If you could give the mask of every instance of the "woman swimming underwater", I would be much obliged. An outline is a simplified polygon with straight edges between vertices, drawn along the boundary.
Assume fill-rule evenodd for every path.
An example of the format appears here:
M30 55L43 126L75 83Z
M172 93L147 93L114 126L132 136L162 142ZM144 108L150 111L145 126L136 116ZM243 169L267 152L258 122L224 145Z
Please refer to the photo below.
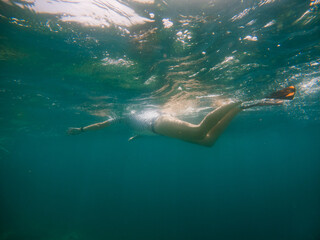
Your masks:
M296 91L294 86L290 86L279 91L274 92L265 98L255 101L231 103L220 107L206 115L202 121L198 124L193 124L178 119L170 115L164 114L157 112L138 114L134 114L123 120L124 121L140 130L146 130L152 133L174 138L193 143L209 147L212 146L234 117L243 110L257 106L282 105L285 100L293 100ZM70 135L75 135L89 131L103 129L118 121L113 119L104 121L87 126L78 128L69 128L68 133ZM129 139L130 140L134 139L136 136Z

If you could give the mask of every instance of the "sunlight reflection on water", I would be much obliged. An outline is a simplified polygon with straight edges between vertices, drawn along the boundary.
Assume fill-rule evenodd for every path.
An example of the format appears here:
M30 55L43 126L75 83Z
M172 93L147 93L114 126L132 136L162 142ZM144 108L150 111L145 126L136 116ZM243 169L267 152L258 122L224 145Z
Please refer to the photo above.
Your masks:
M37 13L44 14L49 14L56 15L62 22L75 22L86 26L101 27L109 27L113 25L128 27L139 24L143 24L147 22L152 22L153 20L139 15L130 7L116 0L98 0L66 1L33 0L25 0L14 4L22 8L26 8ZM139 1L141 2L150 4L150 1ZM3 2L10 3L7 0Z

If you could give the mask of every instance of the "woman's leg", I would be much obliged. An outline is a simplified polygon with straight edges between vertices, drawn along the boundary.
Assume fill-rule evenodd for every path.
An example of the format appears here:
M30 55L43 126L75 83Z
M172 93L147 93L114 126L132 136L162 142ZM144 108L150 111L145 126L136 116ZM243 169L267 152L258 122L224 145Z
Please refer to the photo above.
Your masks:
M275 92L263 99L253 103L249 102L245 103L241 106L241 103L234 103L223 106L214 111L210 112L201 122L200 124L196 125L186 122L180 120L173 117L167 116L162 116L157 119L153 126L155 132L159 134L207 146L212 146L217 139L226 128L234 117L240 112L244 109L250 108L258 106L280 105L284 102L280 99L288 100L292 100L294 97L296 91L294 86L290 86L279 91Z
M219 122L231 111L232 111L235 109L240 109L240 107L241 103L230 103L215 110L206 115L199 125L201 131L206 134Z
M200 124L197 125L186 122L170 116L162 116L158 118L154 124L154 129L156 133L166 136L176 138L183 140L204 145L207 145L207 143L201 143L209 136L207 136L210 131L227 116L227 114L235 109L239 112L242 110L239 107L240 103L233 103L221 107L211 112L202 120ZM220 135L222 131L218 134Z
M206 134L206 137L201 140L196 142L197 143L201 145L207 146L209 147L213 145L218 138L224 131L230 123L235 116L240 112L242 111L242 109L238 107L231 109L215 126L214 124L213 128Z

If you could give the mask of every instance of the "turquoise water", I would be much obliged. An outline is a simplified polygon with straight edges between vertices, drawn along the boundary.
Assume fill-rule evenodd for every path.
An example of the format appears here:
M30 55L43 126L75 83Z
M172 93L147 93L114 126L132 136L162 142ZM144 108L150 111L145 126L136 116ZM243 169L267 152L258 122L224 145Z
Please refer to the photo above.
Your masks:
M274 239L320 240L320 68L320 1L239 0L219 1L151 1L118 1L114 0L58 1L53 0L11 1L1 0L0 5L0 111L0 192L0 240L165 239L269 240ZM237 116L212 148L208 148L160 136L147 136L131 142L126 141L133 135L130 128L120 124L100 131L74 136L66 135L67 127L80 127L131 112L147 109L159 109L189 122L198 123L209 111L230 101L240 101L257 98L291 84L297 87L296 99L281 106L248 109Z

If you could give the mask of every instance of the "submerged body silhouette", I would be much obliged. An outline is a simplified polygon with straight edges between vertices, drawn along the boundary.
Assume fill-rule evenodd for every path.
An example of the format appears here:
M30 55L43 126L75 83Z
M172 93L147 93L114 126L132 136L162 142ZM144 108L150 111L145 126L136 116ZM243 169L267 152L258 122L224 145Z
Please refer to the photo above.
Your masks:
M212 146L227 127L234 117L244 109L260 106L281 105L284 100L291 100L294 98L295 90L295 86L291 86L275 92L263 99L256 101L257 102L232 103L222 106L207 114L199 124L193 124L176 118L170 115L157 113L149 115L148 117L141 117L141 116L130 118L128 118L140 125L143 130L147 130L156 134L174 138L193 143L209 147ZM67 131L69 135L76 135L85 132L105 128L118 121L109 120L78 128L71 128ZM128 139L133 141L137 136Z

